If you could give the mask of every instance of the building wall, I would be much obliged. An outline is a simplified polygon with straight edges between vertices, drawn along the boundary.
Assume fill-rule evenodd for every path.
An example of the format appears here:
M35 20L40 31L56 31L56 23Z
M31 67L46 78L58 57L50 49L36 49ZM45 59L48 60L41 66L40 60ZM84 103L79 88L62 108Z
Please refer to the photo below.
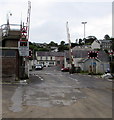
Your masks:
M105 40L104 42L103 40L101 45L103 50L110 50L111 48L111 42L109 40Z
M61 68L64 66L64 57L60 56L56 57L55 56L56 66L57 66Z
M18 50L10 49L3 49L2 52L1 56L2 62L2 76L3 74L2 78L3 80L7 77L13 77L12 81L13 80L18 80L19 78L19 57Z
M18 41L16 40L6 40L5 43L5 47L18 47Z
M105 62L98 61L94 59L90 59L88 60L80 65L82 66L80 67L84 67L82 68L85 72L86 71L90 72L91 70L90 70L92 66L92 69L95 73L105 73L105 72L109 67L110 69L110 67L109 63Z
M43 64L47 66L45 67L50 66L55 66L56 65L56 61L44 60L38 60L37 63L39 64Z
M100 44L98 42L94 41L91 46L92 49L100 49Z
M3 75L7 75L5 76L10 75L11 76L15 74L16 72L16 58L15 57L9 58L11 57L3 57L2 60L2 71Z

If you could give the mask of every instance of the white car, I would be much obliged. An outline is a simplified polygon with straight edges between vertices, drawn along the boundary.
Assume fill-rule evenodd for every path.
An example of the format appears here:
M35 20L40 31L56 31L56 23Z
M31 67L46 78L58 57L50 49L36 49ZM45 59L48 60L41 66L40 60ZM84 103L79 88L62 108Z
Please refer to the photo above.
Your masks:
M107 74L102 75L102 79L103 78L109 79L114 77L109 73L105 73Z
M42 70L43 69L42 65L36 65L35 68L35 70Z

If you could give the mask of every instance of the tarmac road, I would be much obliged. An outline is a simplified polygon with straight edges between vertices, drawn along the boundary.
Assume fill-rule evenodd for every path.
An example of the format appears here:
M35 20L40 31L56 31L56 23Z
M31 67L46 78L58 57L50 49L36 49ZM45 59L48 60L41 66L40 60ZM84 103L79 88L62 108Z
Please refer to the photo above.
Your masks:
M3 111L2 109L3 114L3 118L112 118L112 82L103 79L97 78L90 76L86 76L78 74L70 74L67 72L62 72L58 70L54 67L49 67L39 71L31 71L30 79L30 83L28 84L19 84L21 85L16 84L12 85L13 84L3 85L2 89L2 93L3 99L2 97Z

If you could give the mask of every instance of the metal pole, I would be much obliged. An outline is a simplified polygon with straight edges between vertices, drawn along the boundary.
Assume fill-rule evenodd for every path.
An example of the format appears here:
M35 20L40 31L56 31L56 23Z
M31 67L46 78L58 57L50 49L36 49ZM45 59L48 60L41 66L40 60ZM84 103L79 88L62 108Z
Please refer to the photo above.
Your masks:
M69 31L68 22L66 24L67 33L67 37L69 44L69 52L70 64L70 71L68 72L73 73L74 71L74 69L73 58L71 46L70 35Z
M72 65L71 53L71 45L70 36L68 24L68 20L66 23L67 34L67 38L69 43L69 52L70 64L70 69L72 69L71 63Z
M85 23L84 25L84 40L85 38Z
M88 22L82 22L83 25L84 23L84 44L85 42L85 24Z

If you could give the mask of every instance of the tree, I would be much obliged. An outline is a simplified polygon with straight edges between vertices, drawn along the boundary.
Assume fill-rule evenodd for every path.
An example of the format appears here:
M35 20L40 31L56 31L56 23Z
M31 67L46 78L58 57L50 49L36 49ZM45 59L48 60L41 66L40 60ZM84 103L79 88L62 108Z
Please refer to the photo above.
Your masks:
M107 33L104 37L105 40L110 40L110 37Z
M65 41L61 41L60 44L62 46L66 45L65 44Z
M39 48L38 51L49 51L49 49L47 48Z
M89 36L85 38L85 44L91 44L95 41L94 40L98 39L94 36Z
M79 45L82 45L82 41L83 41L80 37L79 41Z
M58 45L58 44L52 41L47 45L50 46L57 47Z
M67 44L65 44L65 41L61 41L59 47L58 45L58 50L59 52L63 52L64 50L68 50L69 48Z

